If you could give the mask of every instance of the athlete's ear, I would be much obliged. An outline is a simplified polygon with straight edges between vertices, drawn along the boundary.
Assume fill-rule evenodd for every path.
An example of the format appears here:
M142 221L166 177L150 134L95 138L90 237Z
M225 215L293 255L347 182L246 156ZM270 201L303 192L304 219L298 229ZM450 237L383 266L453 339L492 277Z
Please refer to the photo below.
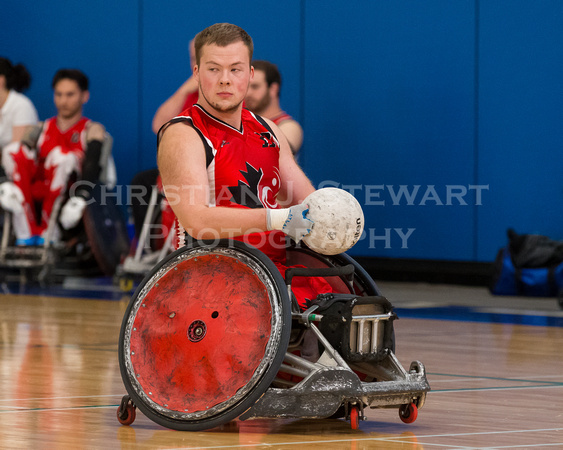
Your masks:
M250 81L252 81L254 76L254 68L251 64L250 69Z
M82 92L82 103L83 105L87 103L89 101L90 95L89 91L87 90Z
M197 64L193 66L193 70L192 72L195 79L198 83L199 85L199 67Z
M271 98L278 98L279 96L279 91L280 87L279 83L275 82L274 82L270 85L269 90L269 91Z

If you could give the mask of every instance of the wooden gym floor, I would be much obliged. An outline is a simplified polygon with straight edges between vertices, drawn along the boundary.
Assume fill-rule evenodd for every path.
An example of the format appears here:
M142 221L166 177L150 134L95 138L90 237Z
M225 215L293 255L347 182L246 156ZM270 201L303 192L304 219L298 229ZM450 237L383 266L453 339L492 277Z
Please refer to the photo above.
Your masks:
M432 389L416 421L409 425L401 422L396 409L366 410L367 418L355 432L345 420L274 420L236 421L219 428L203 432L181 432L169 430L153 423L139 412L132 426L121 426L116 419L116 410L124 391L119 370L117 355L119 329L128 298L109 282L69 278L58 288L40 288L0 285L0 435L0 449L209 449L232 448L257 449L440 449L563 448L563 314L555 300L491 296L484 288L402 283L379 283L381 289L395 306L400 319L395 322L398 358L407 369L412 359L424 362Z

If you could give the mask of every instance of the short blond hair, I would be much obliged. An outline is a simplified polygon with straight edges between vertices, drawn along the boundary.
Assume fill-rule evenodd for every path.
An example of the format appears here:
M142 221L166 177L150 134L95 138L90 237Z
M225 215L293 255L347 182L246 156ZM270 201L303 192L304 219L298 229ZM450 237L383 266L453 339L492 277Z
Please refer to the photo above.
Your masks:
M249 61L252 61L253 49L253 41L249 34L243 29L236 25L228 23L216 23L203 30L196 35L194 43L196 59L196 64L199 66L201 54L203 46L214 44L220 47L224 47L237 42L243 42L243 44L247 46L249 53Z

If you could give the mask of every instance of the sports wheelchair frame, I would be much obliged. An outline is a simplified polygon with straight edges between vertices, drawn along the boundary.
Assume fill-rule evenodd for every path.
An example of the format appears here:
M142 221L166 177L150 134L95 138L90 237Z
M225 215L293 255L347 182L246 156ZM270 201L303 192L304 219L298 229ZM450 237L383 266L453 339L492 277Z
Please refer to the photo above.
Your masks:
M134 422L137 407L152 421L172 429L190 431L209 429L236 419L271 418L315 418L348 417L353 429L357 429L365 408L398 408L400 417L406 423L414 422L430 388L423 364L413 361L408 372L403 368L394 354L393 309L366 272L346 254L327 257L299 247L288 248L288 264L299 264L308 267L287 269L284 279L272 261L256 249L238 241L225 240L210 246L200 242L176 251L160 262L140 284L127 307L119 337L119 361L122 378L127 392L117 410L117 419L126 426ZM306 311L301 311L292 293L292 279L298 276L323 276L339 294L320 294ZM322 354L318 360L311 361L301 356L299 351L307 334L315 336Z

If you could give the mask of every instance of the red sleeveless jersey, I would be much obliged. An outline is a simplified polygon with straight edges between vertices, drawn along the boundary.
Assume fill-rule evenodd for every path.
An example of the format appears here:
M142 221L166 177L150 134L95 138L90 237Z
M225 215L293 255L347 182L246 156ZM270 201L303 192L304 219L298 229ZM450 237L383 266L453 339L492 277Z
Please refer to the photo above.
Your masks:
M197 90L187 95L183 105L182 110L183 111L187 109L193 105L197 103L199 95L199 91Z
M206 152L207 172L211 191L210 206L219 206L245 208L261 208L276 209L280 207L277 202L277 196L280 190L279 152L280 148L277 138L265 120L246 109L242 110L241 130L237 129L215 117L196 104L189 108L169 122L188 121L201 137ZM255 233L236 238L258 247L272 259L285 261L285 236L281 231L262 233Z
M191 124L201 137L206 153L209 182L213 192L211 206L220 206L246 208L265 208L276 209L280 207L277 202L277 195L280 190L279 154L280 150L278 141L269 125L260 117L245 109L242 110L242 123L240 131L214 117L198 105L194 105L169 122L186 121ZM258 248L272 260L284 277L286 269L286 246L285 235L281 230L248 234L234 238ZM307 308L307 299L313 299L321 292L332 292L332 288L324 279L316 277L298 277L293 280L292 291L303 310Z
M86 148L86 128L91 119L82 118L75 124L64 132L59 129L56 122L56 116L45 121L37 143L37 147L39 151L39 158L42 159L46 158L50 151L56 147L60 147L64 153L71 152L80 152L84 153Z
M285 111L281 111L279 114L272 118L270 119L277 125L278 125L282 122L288 120L293 120L293 117L286 113Z

